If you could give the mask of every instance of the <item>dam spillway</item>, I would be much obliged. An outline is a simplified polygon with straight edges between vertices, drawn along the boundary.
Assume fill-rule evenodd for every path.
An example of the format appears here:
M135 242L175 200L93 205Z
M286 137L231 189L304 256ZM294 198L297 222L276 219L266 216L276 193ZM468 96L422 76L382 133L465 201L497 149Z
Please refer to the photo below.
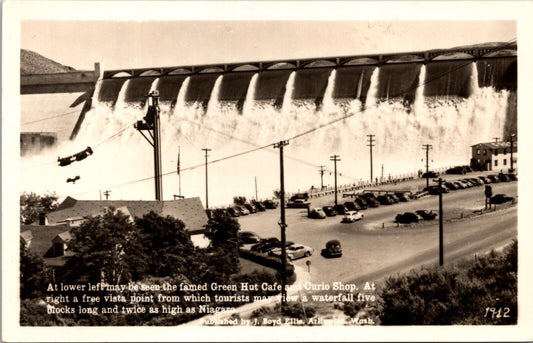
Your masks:
M94 92L91 110L87 112L74 140L61 143L56 149L23 159L22 175L26 187L43 191L53 189L61 195L76 195L80 198L97 198L99 190L112 189L116 198L133 199L153 199L153 171L151 146L130 126L145 115L145 95L154 87L160 92L163 166L163 186L165 199L177 193L176 155L179 145L181 150L182 180L183 195L203 197L205 187L202 148L210 148L209 182L210 204L228 204L236 194L251 198L254 193L254 178L257 177L259 198L269 198L279 185L279 156L274 148L266 148L229 159L224 158L296 136L306 131L313 131L292 141L286 148L286 183L288 191L305 190L320 183L317 166L327 165L330 154L341 155L339 183L353 183L367 180L369 160L366 135L371 133L377 137L374 152L374 175L379 175L383 165L384 176L412 173L423 168L421 144L433 144L431 168L468 164L471 145L503 136L516 129L516 57L493 57L476 61L462 60L436 60L430 63L395 63L376 65L319 66L311 68L254 70L173 75L144 75L132 77L104 77ZM53 164L39 167L39 171L51 180L45 185L32 181L30 175L37 169L24 167L55 160L58 156L72 153L87 146L94 146L94 156L67 169ZM63 181L74 174L83 178L74 188ZM332 173L325 173L324 184L332 184Z

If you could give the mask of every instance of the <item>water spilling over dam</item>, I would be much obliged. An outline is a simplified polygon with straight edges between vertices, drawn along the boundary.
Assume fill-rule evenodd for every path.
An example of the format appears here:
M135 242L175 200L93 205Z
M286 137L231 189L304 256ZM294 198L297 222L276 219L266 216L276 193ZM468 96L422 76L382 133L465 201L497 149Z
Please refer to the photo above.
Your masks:
M355 183L369 179L369 157L366 135L374 133L376 142L374 153L374 177L414 173L425 166L423 144L432 144L430 168L469 164L471 145L504 136L516 128L516 59L494 58L475 62L460 60L436 61L428 64L418 63L371 65L353 65L299 69L248 70L229 73L209 72L193 74L145 75L134 77L109 77L97 82L91 106L74 140L64 142L55 149L22 160L23 189L38 191L54 190L60 195L95 199L100 190L111 189L113 199L154 199L152 148L132 125L146 114L145 95L151 90L159 90L161 110L163 193L166 200L178 193L177 152L180 146L182 195L199 196L205 201L205 173L203 148L209 148L209 195L210 205L228 204L235 195L255 196L254 181L257 177L258 198L270 198L274 189L279 188L279 151L269 145L285 139L291 140L285 148L285 184L289 192L320 186L319 164L332 170L328 157L336 153L343 160L338 164L339 184ZM65 168L43 163L56 160L57 156L75 153L91 145L95 153L90 158ZM65 183L65 179L74 175L82 176L75 186ZM324 183L333 185L333 175L325 173Z

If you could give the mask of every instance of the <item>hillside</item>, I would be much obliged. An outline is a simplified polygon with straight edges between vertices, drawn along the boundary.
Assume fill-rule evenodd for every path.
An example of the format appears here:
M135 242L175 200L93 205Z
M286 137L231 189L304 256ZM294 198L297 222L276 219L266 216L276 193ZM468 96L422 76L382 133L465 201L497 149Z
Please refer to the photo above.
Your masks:
M75 71L75 69L71 67L63 65L47 58L39 54L29 50L21 49L21 60L20 71L21 75L41 74L60 73Z

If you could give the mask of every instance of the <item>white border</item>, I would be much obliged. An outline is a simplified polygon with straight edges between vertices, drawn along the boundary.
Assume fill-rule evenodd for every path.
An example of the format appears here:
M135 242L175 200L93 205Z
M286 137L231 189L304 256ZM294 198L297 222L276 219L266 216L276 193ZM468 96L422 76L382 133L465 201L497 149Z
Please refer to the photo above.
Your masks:
M2 52L3 56L2 76L2 243L2 340L9 341L179 341L211 340L246 341L298 340L303 341L370 341L381 340L398 341L402 340L421 341L500 341L533 340L532 330L528 323L533 323L531 270L533 233L530 226L531 190L530 172L532 160L528 159L530 144L532 97L532 71L531 40L532 3L528 1L424 2L288 2L167 2L85 1L79 2L57 1L13 1L3 2ZM523 152L519 172L519 322L518 326L502 327L489 326L477 327L314 327L297 328L191 327L148 327L32 328L19 328L18 320L18 251L19 153L20 112L19 89L20 21L29 19L100 20L260 20L268 19L291 20L516 20L518 25L519 66L518 73L518 124L519 148Z

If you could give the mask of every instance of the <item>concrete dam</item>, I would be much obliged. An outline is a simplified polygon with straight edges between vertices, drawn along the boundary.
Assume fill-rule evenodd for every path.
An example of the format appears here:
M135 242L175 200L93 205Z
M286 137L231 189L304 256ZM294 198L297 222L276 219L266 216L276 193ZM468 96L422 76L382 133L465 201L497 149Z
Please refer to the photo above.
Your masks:
M303 190L321 184L316 166L329 164L329 154L341 154L339 182L354 183L369 179L369 160L366 134L375 134L374 175L382 178L415 172L423 167L421 144L433 144L431 168L468 164L471 145L516 132L516 95L517 61L516 44L502 47L458 49L392 54L319 58L313 59L135 69L78 72L77 76L70 75L25 77L21 79L22 132L57 132L57 144L40 152L25 155L22 161L24 186L34 191L54 190L62 195L78 194L79 198L97 198L99 190L112 189L118 199L153 199L153 173L151 147L131 125L145 115L145 95L151 90L159 90L161 109L164 198L177 194L177 151L180 146L183 189L185 196L202 195L205 187L202 148L210 148L210 204L228 204L235 195L254 197L254 178L258 180L259 198L269 198L279 185L279 156L273 147L244 153L280 140L295 137L287 147L286 183L289 191ZM71 154L87 147L94 147L95 155L82 162L63 169L54 163L58 156ZM35 171L48 175L51 181L46 186L30 180ZM80 183L66 185L65 179L75 174L81 176ZM325 184L331 183L333 176L326 174Z

